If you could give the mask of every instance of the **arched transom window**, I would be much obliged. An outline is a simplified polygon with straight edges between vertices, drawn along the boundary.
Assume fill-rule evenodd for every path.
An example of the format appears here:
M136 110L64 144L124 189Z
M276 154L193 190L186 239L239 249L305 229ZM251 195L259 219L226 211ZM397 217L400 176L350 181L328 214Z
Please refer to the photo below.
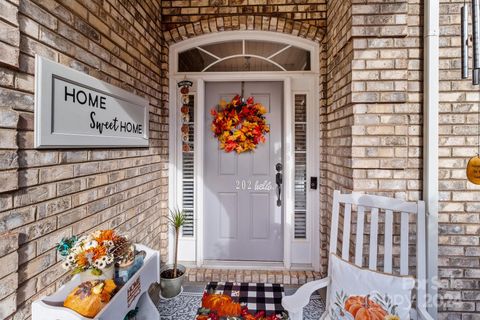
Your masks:
M178 53L178 72L238 72L261 71L311 71L311 55L310 51L291 44L272 41L245 39L203 44Z

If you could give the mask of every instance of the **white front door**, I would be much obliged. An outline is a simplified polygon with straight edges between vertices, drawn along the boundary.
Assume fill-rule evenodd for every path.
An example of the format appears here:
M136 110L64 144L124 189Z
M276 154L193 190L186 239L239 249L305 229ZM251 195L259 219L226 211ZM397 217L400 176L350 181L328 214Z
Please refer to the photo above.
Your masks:
M283 194L277 186L277 174L282 172L277 164L282 165L282 130L283 82L244 82L244 97L254 97L255 101L263 104L267 109L266 119L271 128L264 144L260 143L254 151L238 154L234 152L227 153L219 148L219 144L210 129L212 118L209 111L223 99L229 101L242 90L242 82L207 82L205 86L205 115L204 174L204 259L212 260L283 261L284 253L282 200Z

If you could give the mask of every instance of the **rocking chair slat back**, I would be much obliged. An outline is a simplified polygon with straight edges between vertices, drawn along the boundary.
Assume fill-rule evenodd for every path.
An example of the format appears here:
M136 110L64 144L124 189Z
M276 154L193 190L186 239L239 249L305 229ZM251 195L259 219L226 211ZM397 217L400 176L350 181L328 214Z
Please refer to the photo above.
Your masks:
M329 252L332 253L337 254L338 233L339 217L339 208L340 198L339 200L340 193L338 192L334 192L333 198L332 215L332 226L330 236L330 248ZM333 225L335 225L338 227L333 228Z
M393 211L388 209L385 212L385 224L384 247L384 272L388 273L392 273L392 261L393 239Z
M330 243L330 253L337 253L337 247L339 243L338 234L342 232L341 258L349 261L354 252L354 262L358 267L363 267L364 259L363 255L365 237L369 237L368 250L368 268L377 271L379 267L378 255L383 253L383 271L387 273L394 273L394 255L399 254L400 275L409 275L409 219L411 214L415 215L416 219L420 220L417 214L424 206L423 202L407 202L403 200L371 195L366 195L358 193L345 194L335 191L333 198L333 206ZM424 231L417 244L417 251L424 243ZM400 231L399 251L393 250L399 246L395 241L398 237L397 231ZM356 223L355 236L353 237L351 227L352 222ZM343 207L343 225L340 224L340 211ZM369 230L365 230L366 221L370 224ZM399 220L401 226L395 228ZM417 228L421 228L417 221ZM353 251L349 250L353 244ZM357 216L354 221L354 212ZM380 241L383 235L383 243ZM383 252L379 250L383 246Z
M364 207L358 207L357 210L357 218L356 235L355 260L355 264L360 267L362 267L363 261L363 250L364 228L364 220L365 214Z
M370 233L370 244L369 249L370 247L369 258L369 269L373 270L377 270L377 263L378 245L377 247L378 241L378 208L374 206L371 210Z
M351 262L350 255L355 254L354 261L357 266L363 267L364 259L363 255L365 238L369 236L369 268L376 271L379 267L377 263L377 253L384 254L383 261L383 271L388 274L396 271L399 263L401 275L409 275L409 226L411 214L416 217L416 253L415 262L417 283L416 292L416 313L412 310L412 319L434 320L426 312L426 248L425 225L426 221L425 210L425 205L423 201L413 202L407 202L402 200L356 193L350 194L342 194L336 190L333 195L333 202L330 241L330 253L337 254L338 241L343 241L341 248L341 257ZM292 320L303 320L303 307L307 305L313 292L321 288L327 288L327 305L325 309L329 310L330 296L330 284L332 280L332 265L330 262L328 270L329 277L324 279L307 283L300 288L295 295L283 298L282 304L290 314ZM340 225L340 209L343 209L343 223ZM328 313L324 313L321 319L329 319ZM399 251L393 249L398 249L398 232L400 245ZM356 228L351 228L351 223L356 223ZM342 239L338 239L340 232L343 232ZM364 223L370 223L370 228L366 227ZM351 253L352 241L355 241L353 249ZM356 231L355 236L349 234ZM396 259L400 255L398 264Z
M405 212L401 212L401 220L400 243L400 255L402 258L400 261L400 275L408 275L409 271L408 269L409 263L409 248L408 250L409 244L409 213Z
M350 238L351 216L351 211L352 205L350 204L345 204L344 219L343 233L342 246L342 259L348 260L349 258Z
M418 293L417 300L417 304L421 306L426 306L426 285L427 281L426 274L426 248L425 225L426 221L425 212L425 205L423 201L419 201L418 204L417 232L416 234L417 238L417 248L416 252L417 262L416 266L417 270L417 289Z
M400 212L417 213L417 203L413 202L408 202L398 199L389 198L381 196L371 195L367 195L360 193L344 194L340 194L339 192L338 198L340 203L348 203L359 206L381 208L385 210L389 209L395 212Z

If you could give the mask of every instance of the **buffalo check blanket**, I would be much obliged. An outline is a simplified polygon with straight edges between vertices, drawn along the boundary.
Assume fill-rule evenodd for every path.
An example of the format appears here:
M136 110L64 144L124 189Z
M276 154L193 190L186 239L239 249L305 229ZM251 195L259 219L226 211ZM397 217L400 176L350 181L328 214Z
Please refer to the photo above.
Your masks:
M223 294L231 296L233 300L242 304L246 304L250 312L255 313L259 311L265 311L267 315L276 314L280 314L285 311L281 305L281 302L284 295L284 289L283 285L279 284L249 283L217 282L211 282L206 285L205 292L219 294Z

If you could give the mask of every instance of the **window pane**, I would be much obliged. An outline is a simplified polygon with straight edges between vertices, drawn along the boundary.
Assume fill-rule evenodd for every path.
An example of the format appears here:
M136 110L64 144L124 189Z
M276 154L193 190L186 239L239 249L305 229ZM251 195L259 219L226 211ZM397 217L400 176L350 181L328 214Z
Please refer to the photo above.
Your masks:
M311 70L310 61L310 52L306 50L296 47L289 47L289 43L282 43L266 41L252 40L237 40L224 42L208 44L179 53L178 60L178 72L201 72L205 70L209 72L268 71L307 71ZM216 62L219 62L207 70L204 69ZM243 52L243 42L245 45L245 52Z
M196 48L186 51L179 53L178 70L180 72L200 72L206 67L215 61L216 59L204 52Z
M295 122L306 122L306 95L295 95Z
M284 47L288 46L287 44L271 42L261 41L250 40L246 40L245 43L245 53L248 54L256 55L264 57L268 57L284 48Z
M189 126L189 141L186 143L190 146L190 151L182 152L182 164L183 168L182 185L182 207L186 214L186 222L182 230L182 237L194 237L194 190L195 186L194 167L194 149L193 151L195 135L194 134L194 119L195 99L195 95L191 94L189 97L189 122L185 123ZM185 142L179 142L182 144Z
M306 135L307 131L306 116L306 106L307 96L304 94L295 94L294 98L295 104L295 120L294 127L295 147L294 145L295 155L294 198L295 220L295 239L305 239L307 234L307 182L307 154Z
M305 239L306 237L306 212L304 211L295 211L294 220L295 218L295 239Z
M291 71L310 70L310 52L296 47L291 47L273 57L272 60L283 66L287 71Z
M233 41L229 42L217 43L201 46L201 48L213 54L218 57L222 58L234 55L237 55L242 54L242 41Z
M306 124L295 124L295 151L306 151Z
M237 57L222 61L214 65L205 71L210 72L232 72L259 71L281 71L281 69L275 65L267 61L260 59L252 57Z

